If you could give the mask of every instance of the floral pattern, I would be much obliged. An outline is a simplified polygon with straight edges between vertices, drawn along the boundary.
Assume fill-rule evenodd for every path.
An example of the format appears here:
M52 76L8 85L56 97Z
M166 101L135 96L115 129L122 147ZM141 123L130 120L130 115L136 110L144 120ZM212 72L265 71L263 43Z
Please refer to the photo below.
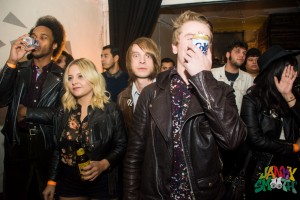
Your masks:
M60 141L60 151L61 161L66 164L70 166L75 166L76 164L76 151L79 147L80 146L85 147L83 146L88 146L90 142L89 138L89 134L90 132L88 128L88 116L84 118L82 122L80 121L81 113L81 106L77 104L77 108L74 110L72 110L70 116L61 136Z

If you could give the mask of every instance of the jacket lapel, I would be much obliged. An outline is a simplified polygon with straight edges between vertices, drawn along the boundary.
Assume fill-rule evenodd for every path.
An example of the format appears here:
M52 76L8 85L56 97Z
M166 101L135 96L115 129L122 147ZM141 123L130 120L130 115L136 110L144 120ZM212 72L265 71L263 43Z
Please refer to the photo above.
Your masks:
M19 77L21 79L22 79L24 80L20 82L23 82L25 87L25 92L24 90L22 95L26 94L30 86L32 77L32 71L31 67L32 65L32 61L30 62L25 62L23 66L21 63L19 70L19 74L20 72Z
M172 128L171 109L170 105L171 107L170 100L171 102L170 96L167 91L168 90L164 90L164 91L159 93L156 98L152 101L152 104L150 101L150 105L149 109L155 123L158 127L163 136L166 141L169 141L171 137Z
M43 103L41 102L48 101L49 99L49 91L50 93L52 89L56 87L55 86L61 83L62 81L63 72L59 69L56 68L58 67L54 64L52 64L51 71L52 72L49 72L44 83L43 82L43 87L40 100L39 103L39 105L43 105Z
M170 90L164 90L163 88L163 92L159 92L150 105L149 109L154 121L160 130L162 134L166 141L167 141L171 138L172 130L172 126L171 105L171 98L169 93L167 92ZM198 115L204 112L202 106L200 102L195 95L192 95L190 104L186 114L185 121L185 122L190 118L196 115ZM158 91L162 91L160 90L158 89Z

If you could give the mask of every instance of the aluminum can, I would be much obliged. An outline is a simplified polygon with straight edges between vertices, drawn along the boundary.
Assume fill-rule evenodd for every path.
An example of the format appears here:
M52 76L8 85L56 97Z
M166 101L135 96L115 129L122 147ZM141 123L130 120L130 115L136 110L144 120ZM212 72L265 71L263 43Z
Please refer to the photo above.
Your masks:
M207 54L209 41L209 37L207 35L199 34L195 34L194 36L193 34L192 43L195 45L205 54Z

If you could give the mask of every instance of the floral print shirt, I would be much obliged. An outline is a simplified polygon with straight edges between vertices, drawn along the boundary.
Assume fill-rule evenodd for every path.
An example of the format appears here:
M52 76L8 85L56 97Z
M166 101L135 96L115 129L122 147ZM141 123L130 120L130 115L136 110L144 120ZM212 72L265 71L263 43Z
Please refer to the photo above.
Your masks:
M77 104L76 109L75 109L71 111L70 116L61 136L60 141L60 151L61 161L66 164L70 166L76 166L76 150L80 147L84 147L89 146L90 142L89 140L89 136L90 132L88 128L88 114L83 120L83 121L80 120L81 114L81 106ZM91 111L90 107L87 109Z

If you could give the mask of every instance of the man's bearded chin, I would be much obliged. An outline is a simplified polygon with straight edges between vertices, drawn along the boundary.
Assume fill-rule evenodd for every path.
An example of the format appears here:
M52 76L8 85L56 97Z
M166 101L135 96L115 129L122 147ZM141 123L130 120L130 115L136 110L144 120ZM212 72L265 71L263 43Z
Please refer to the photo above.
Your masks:
M34 54L32 51L32 57L36 59L38 59L44 57L46 55L40 54Z
M244 63L240 64L232 60L232 58L230 55L229 59L232 65L233 66L238 69L243 65L243 64Z

